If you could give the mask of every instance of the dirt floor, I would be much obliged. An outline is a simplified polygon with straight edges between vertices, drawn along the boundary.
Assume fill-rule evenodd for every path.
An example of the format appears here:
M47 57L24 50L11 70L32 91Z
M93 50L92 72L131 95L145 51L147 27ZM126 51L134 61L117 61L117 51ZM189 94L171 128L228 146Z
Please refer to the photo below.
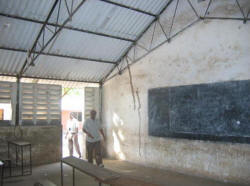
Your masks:
M237 184L225 183L207 179L185 175L164 170L156 169L152 168L148 168L123 161L115 160L104 160L105 168L111 169L115 171L129 176L138 180L143 180L149 182L156 183L160 185L173 186L237 186ZM5 179L4 186L42 186L41 184L35 184L39 182L44 184L43 186L60 186L60 163L55 163L53 164L46 165L35 167L33 168L33 172L32 176L19 177L13 178ZM75 186L84 186L82 185L91 186L97 186L98 184L93 178L86 175L76 170L76 179ZM68 166L64 164L64 186L72 186L72 169Z

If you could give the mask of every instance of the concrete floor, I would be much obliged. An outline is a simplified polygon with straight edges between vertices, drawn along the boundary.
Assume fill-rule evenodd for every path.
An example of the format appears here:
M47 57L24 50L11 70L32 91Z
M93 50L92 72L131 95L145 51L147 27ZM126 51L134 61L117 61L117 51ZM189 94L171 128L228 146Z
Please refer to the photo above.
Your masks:
M212 180L196 177L185 175L164 170L156 169L152 168L148 168L123 161L115 160L104 160L105 167L132 177L141 180L157 183L160 185L177 186L220 186L237 186L237 184L228 183L224 183ZM52 185L48 184L44 184L44 186L60 186L60 163L55 163L53 164L45 165L33 168L33 175L29 176L6 179L3 186L33 186L39 180L45 180L49 181L53 183ZM97 186L98 184L93 178L86 175L77 171L76 172L76 186L84 185L93 186ZM64 182L65 186L72 186L72 169L68 166L64 164Z

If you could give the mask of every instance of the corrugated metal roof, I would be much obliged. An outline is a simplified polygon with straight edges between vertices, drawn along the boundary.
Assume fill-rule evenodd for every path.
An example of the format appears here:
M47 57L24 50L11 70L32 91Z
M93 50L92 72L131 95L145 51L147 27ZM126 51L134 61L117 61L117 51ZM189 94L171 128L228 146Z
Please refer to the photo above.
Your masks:
M100 63L93 62L89 61L78 60L59 57L54 57L41 55L37 60L34 67L30 67L27 72L25 72L24 76L39 77L70 80L84 81L88 81L95 82L99 81L113 66L112 64Z
M113 61L115 62L128 47L130 46L131 42L124 41L90 34L67 30L65 29L66 30L62 30L56 41L53 46L54 47L49 46L47 49L51 48L50 52L58 54L63 54L84 57L98 59Z
M0 0L0 12L3 13L14 15L16 15L29 18L41 20L45 20L47 16L49 11L51 8L54 1L55 0Z
M169 1L170 0L110 0L113 2L119 3L127 6L135 8L148 12L155 14L158 14L162 9Z
M67 24L76 28L84 29L92 31L131 39L135 39L138 35L151 21L153 17L124 8L119 7L114 5L97 0L87 0L84 4L73 17L71 22ZM0 3L0 12L13 15L17 15L23 17L44 21L54 1L44 0L26 0L22 1L18 0L11 0L7 1L1 0ZM66 7L65 1L62 1L60 8L60 14L58 22L61 24L68 18L68 11ZM154 6L152 7L158 9L164 6L164 0L151 4L151 0L149 1L144 1L149 5ZM56 23L59 3L58 4L49 21L49 22ZM81 1L79 0L74 0L74 8ZM140 0L135 3L136 6L144 3ZM71 7L70 1L67 1L70 9Z
M3 50L0 49L0 74L16 75L19 71L20 73L21 68L26 57L26 54L21 52L15 52L11 51Z
M97 0L87 0L67 25L78 28L131 39L136 39L140 34L149 24L154 17ZM116 62L124 53L131 44L131 42L75 31L67 29L63 29L56 39L47 47L46 51L57 54L75 56ZM112 69L113 65L109 64L58 57L40 55L35 62L35 66L30 68L24 75L33 77L50 78L83 81L99 81ZM27 21L22 21L17 19L0 16L0 46L4 47L24 49L27 50L31 48L35 40L42 25ZM46 18L54 2L51 0L0 0L0 12L2 13L44 21ZM26 53L3 50L0 50L0 73L4 73L10 75L16 75L20 70L23 62L25 61ZM156 14L164 7L169 0L136 0L132 1L118 0L116 2ZM68 16L66 5L64 0L62 0L60 16L59 22L62 23ZM56 22L56 16L57 8L56 8L49 22ZM74 7L75 7L83 0L74 0ZM45 39L52 33L47 32L45 36ZM67 1L70 9L70 1Z
M71 23L69 24L89 30L101 32L112 35L135 39L150 22L153 18L150 16L139 13L123 8L99 1L91 0L86 2L76 15L73 18ZM115 61L121 56L131 43L129 42L122 41L80 32L68 30L63 30L51 51L55 53L100 59ZM0 37L0 46L12 47L13 48L30 49L39 31L41 24L37 24L33 23L0 16L2 24L1 35L4 37ZM18 1L11 0L8 4L1 1L1 5L7 7L6 9L10 11L9 13L44 20L45 15L45 11L41 10L37 7L33 8L38 12L31 11L28 9L23 9L23 4ZM24 3L30 8L32 3L35 7L40 5L35 1L25 0ZM51 7L51 3L43 4L42 2L41 8L49 9ZM69 16L65 7L65 11L61 18ZM16 5L20 3L21 13ZM65 3L62 3L61 9L62 13ZM52 34L48 31L45 38ZM1 8L0 10L6 13L6 10Z
M136 39L138 36L152 20L154 18L151 16L140 13L124 8L103 2L95 0L90 0L85 3L73 17L71 22L68 24L78 28L91 30L92 31L99 32L116 36L132 39ZM67 16L67 14L64 15Z
M0 15L0 46L3 46L16 48L29 49L31 48L35 40L41 27L41 24L32 23L25 21L18 20L10 18L2 17Z

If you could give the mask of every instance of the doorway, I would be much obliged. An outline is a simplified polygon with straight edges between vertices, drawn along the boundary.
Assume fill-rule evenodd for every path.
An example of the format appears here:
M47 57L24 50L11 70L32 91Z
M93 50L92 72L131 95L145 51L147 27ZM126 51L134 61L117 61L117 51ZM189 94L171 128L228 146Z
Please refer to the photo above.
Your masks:
M84 101L84 88L63 88L62 91L63 91L62 95L61 104L62 124L62 157L66 157L69 156L68 139L69 138L65 138L67 130L67 124L70 119L70 115L72 112L72 114L77 121L78 125L78 141L82 157L85 153L84 136L82 130L82 128L84 120L84 110L85 106ZM79 157L76 151L75 146L73 146L73 156Z

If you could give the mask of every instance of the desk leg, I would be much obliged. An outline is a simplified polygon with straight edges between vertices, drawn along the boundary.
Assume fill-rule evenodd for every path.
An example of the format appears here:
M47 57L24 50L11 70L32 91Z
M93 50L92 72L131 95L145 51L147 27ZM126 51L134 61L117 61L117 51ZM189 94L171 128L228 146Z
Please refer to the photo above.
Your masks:
M73 166L73 186L75 186L75 168Z
M22 174L23 177L24 173L24 166L23 163L24 165L23 156L23 146L21 146L21 164Z
M11 168L12 170L12 165L10 155L10 144L9 141L7 147L8 145L8 157L10 161L8 162L9 164L9 172L10 176L9 174L10 178L12 174Z
M9 148L10 145L8 141L8 158L10 158L10 146Z
M12 172L12 165L11 160L7 163L9 163L9 175L11 178Z
M1 166L0 167L1 170L0 171L1 172L0 179L0 186L3 186L3 179L4 173L3 175L4 171L4 167L3 169L4 165L3 165Z
M18 164L18 149L17 145L15 145L16 155L16 165L15 166L19 165Z
M31 144L30 146L30 174L32 174L32 159L31 152L32 148L31 150Z
M61 186L63 186L63 162L61 160Z

